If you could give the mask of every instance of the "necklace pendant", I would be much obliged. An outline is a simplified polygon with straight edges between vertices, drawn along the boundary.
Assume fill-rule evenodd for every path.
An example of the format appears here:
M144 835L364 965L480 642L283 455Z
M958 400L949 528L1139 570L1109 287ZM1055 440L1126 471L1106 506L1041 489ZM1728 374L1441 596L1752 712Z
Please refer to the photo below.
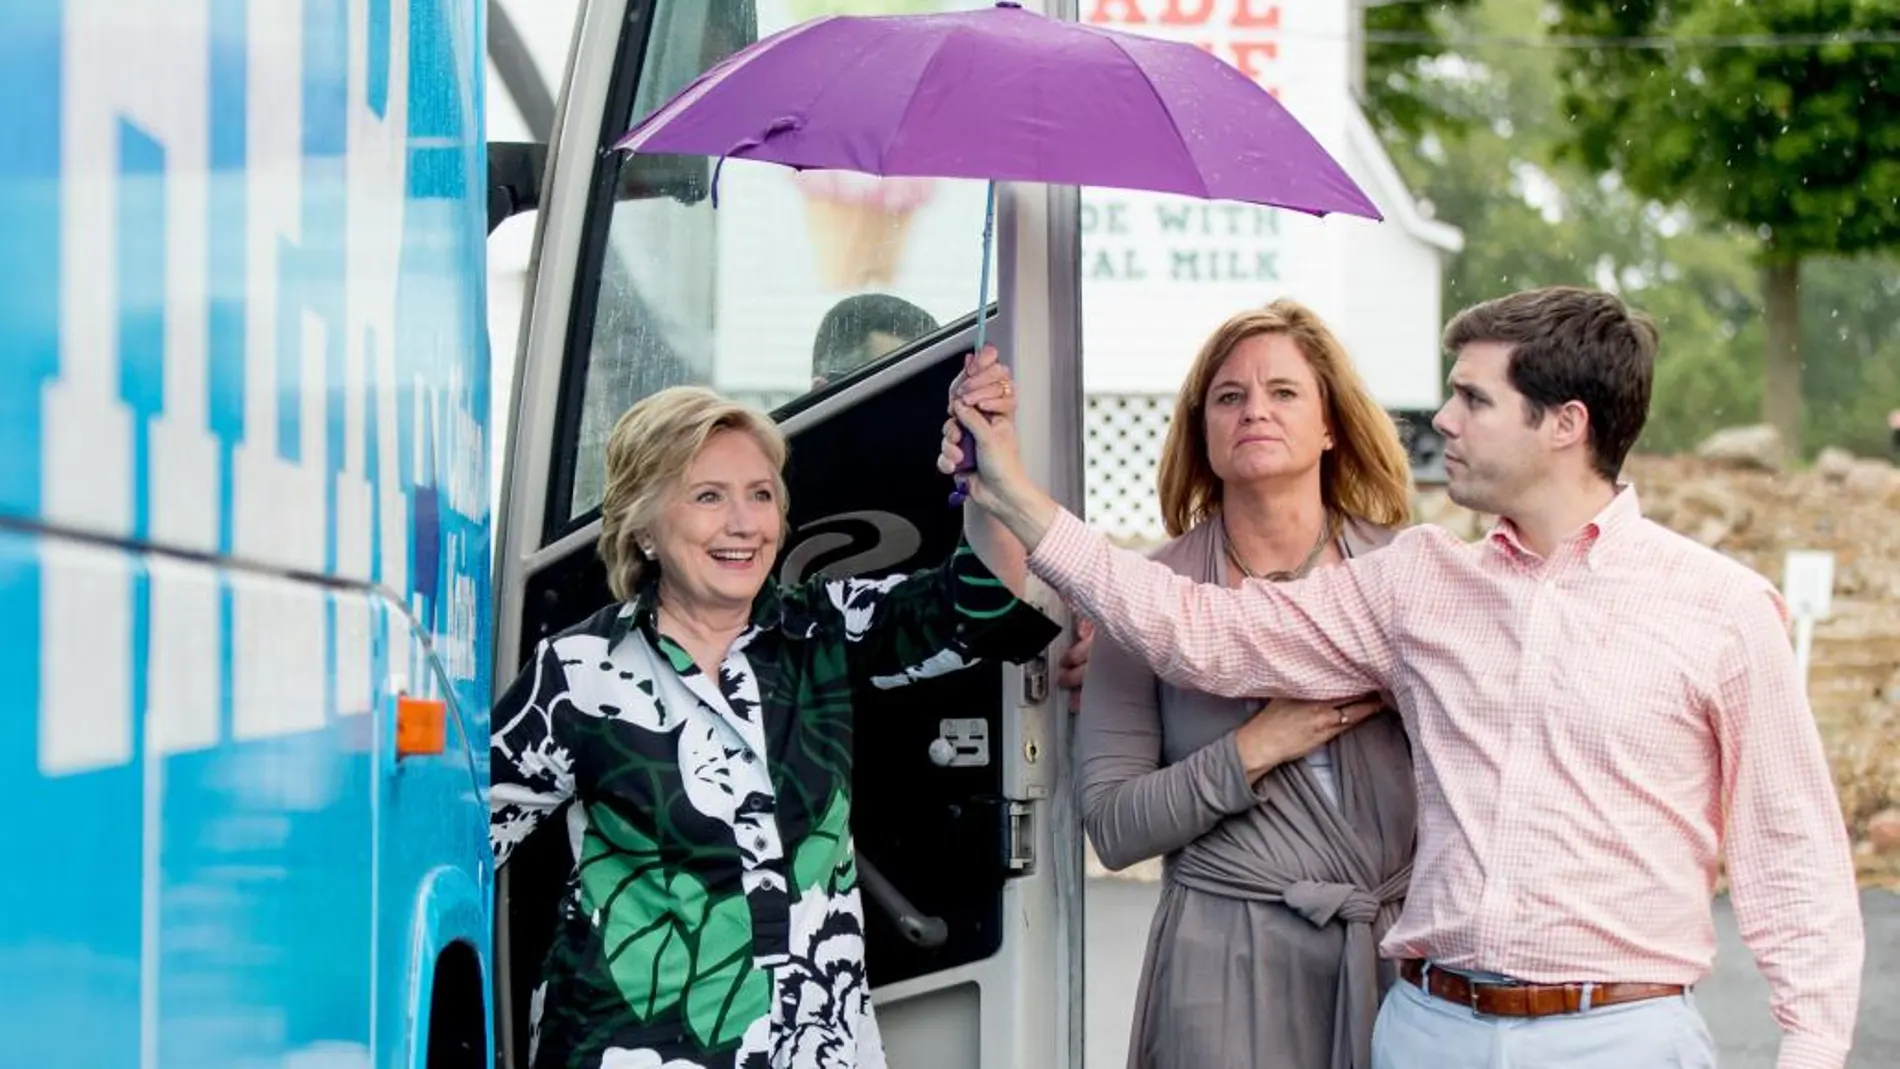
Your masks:
M1240 558L1233 541L1226 528L1224 515L1220 519L1222 536L1228 560L1249 580L1261 579L1271 582L1284 582L1303 577L1310 572L1322 555L1325 547L1336 535L1337 518L1329 512L1321 526L1320 535L1302 563L1295 569L1269 572L1262 576L1254 574Z

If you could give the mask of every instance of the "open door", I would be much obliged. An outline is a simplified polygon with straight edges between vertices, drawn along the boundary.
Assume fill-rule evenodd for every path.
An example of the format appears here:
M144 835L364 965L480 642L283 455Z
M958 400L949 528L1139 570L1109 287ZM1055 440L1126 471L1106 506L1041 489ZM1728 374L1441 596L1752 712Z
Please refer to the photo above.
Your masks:
M604 146L714 62L792 17L785 0L585 0L549 143L509 437L497 561L496 680L505 687L538 639L571 625L612 600L595 550L603 445L614 419L638 398L671 384L700 382L771 409L791 436L791 525L777 569L786 582L819 573L877 575L934 564L953 547L961 521L933 464L946 391L974 334L982 186L943 182L868 224L774 168L730 162L721 171L717 216L707 195L713 168L700 158L625 158ZM1081 1065L1081 840L1070 797L1066 697L1052 691L1048 662L986 667L895 692L864 694L855 728L854 827L866 913L869 974L889 1063L904 1069L1003 1069ZM1081 481L1075 191L1029 187L1001 191L998 307L990 329L1017 365L1027 455L1042 481L1079 506ZM526 1069L528 1005L572 860L559 820L547 820L501 873L497 941L498 1066ZM923 318L887 320L844 299L867 290L902 293ZM856 338L846 358L820 355L841 327ZM1062 618L1061 604L1032 590L1049 615Z

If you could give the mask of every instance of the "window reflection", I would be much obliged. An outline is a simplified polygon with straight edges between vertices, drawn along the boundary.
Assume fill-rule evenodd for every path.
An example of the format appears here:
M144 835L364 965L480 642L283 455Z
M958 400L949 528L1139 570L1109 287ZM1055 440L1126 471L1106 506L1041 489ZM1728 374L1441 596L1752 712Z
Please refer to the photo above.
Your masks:
M718 211L708 195L712 167L703 158L635 157L621 162L620 199L612 207L608 254L602 267L576 452L569 517L589 514L600 502L604 443L615 421L635 400L673 384L700 383L769 409L788 403L932 333L974 309L980 276L985 184L979 181L880 177L836 170L800 172L774 164L729 160L719 170ZM659 4L645 69L627 125L656 109L695 76L751 39L752 19L761 38L820 14L908 14L988 6L988 0L712 0L671 0Z

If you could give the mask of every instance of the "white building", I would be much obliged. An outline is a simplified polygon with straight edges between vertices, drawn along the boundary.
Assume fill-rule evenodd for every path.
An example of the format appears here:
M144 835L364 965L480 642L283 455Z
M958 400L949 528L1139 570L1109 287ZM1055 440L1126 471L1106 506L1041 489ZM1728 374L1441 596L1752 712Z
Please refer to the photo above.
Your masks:
M1381 403L1391 410L1428 410L1440 404L1441 275L1444 258L1463 244L1459 230L1423 216L1351 91L1351 0L1083 0L1082 14L1093 22L1210 48L1275 94L1363 188L1386 218L1383 223L1344 217L1316 219L1301 214L1103 190L1084 191L1084 286L1086 381L1089 396L1087 506L1091 522L1126 540L1151 541L1162 537L1154 490L1156 460L1179 384L1205 336L1233 312L1286 295L1315 308L1339 334Z

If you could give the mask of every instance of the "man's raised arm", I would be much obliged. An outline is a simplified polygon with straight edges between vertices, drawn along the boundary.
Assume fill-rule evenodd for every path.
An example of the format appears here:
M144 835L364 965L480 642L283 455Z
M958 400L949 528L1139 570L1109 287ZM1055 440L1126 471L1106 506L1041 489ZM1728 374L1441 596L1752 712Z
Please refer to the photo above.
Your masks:
M979 472L967 475L970 500L991 513L1030 550L1029 567L1114 638L1141 656L1159 675L1175 684L1230 698L1272 695L1316 700L1376 690L1394 692L1397 663L1392 633L1397 583L1393 574L1407 559L1404 543L1288 584L1251 580L1238 590L1196 582L1131 551L1119 549L1061 508L1029 480L1020 460L1012 423L1006 419L988 419L969 406L953 402L953 419L947 423L939 469L951 473L963 458L961 442L976 438Z

